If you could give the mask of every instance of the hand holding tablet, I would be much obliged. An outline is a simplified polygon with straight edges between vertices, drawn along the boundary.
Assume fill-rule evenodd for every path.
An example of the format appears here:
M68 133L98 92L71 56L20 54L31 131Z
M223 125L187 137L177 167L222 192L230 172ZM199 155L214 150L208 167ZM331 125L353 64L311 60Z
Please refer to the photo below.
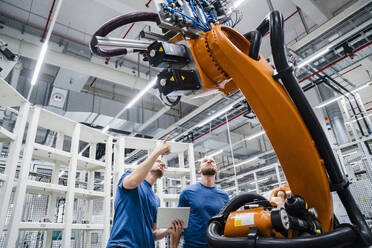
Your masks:
M157 217L157 223L156 221L157 228L168 228L172 226L172 222L176 220L178 220L183 221L184 225L184 228L187 228L189 219L190 209L189 207L180 207L168 208L160 207L158 208Z

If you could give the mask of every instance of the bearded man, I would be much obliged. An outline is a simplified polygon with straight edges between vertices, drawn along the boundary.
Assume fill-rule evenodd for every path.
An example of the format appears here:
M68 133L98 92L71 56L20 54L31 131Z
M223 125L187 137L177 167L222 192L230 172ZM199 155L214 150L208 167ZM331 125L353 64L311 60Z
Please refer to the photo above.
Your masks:
M209 219L217 214L229 200L229 197L227 193L215 185L215 178L218 171L215 161L211 158L203 158L198 173L201 174L201 181L193 185L186 187L181 193L179 200L178 207L190 207L190 214L188 226L184 231L184 243L183 248L207 248L208 246L205 237ZM171 248L177 248L181 234L180 232L176 232L172 237Z
M161 155L170 153L170 146L165 141L155 148L154 152L149 155L147 159L138 166L133 172L129 171L123 174L119 181L117 188L117 192L115 202L115 211L113 223L109 241L106 248L155 248L155 240L160 240L169 234L179 236L183 229L183 222L178 220L173 221L172 225L167 229L157 229L155 224L156 220L157 209L160 205L160 199L154 193L151 186L164 175L165 164L157 158Z

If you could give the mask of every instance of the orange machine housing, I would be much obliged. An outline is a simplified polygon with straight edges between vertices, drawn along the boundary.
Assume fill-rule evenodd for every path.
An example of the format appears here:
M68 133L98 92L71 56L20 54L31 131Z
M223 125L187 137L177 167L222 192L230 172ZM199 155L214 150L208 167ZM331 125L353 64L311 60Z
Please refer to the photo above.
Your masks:
M279 159L291 190L293 194L301 195L311 207L316 209L319 214L318 218L325 233L332 230L334 217L330 191L327 175L321 159L309 132L293 102L281 84L273 79L273 68L262 57L257 61L249 57L248 53L250 44L248 40L232 29L223 25L212 26L211 31L194 40L187 40L204 85L204 92L217 89L228 94L240 89L260 121Z
M253 226L257 227L260 231L260 235L267 237L272 237L273 232L273 228L271 220L271 215L270 211L265 211L263 207L259 207L261 208L257 208L239 211L233 212L230 213L229 217L226 222L224 232L225 237L246 237L249 233L249 227L253 227Z

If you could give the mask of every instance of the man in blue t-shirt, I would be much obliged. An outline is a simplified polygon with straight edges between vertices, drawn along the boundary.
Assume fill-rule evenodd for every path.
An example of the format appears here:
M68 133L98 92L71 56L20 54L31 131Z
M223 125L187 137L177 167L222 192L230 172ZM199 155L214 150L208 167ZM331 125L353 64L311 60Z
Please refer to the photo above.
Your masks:
M215 161L211 157L202 159L200 168L198 172L201 174L201 181L193 185L188 186L185 190L182 191L179 200L178 207L190 207L190 214L188 226L184 231L184 248L207 248L208 246L205 237L209 219L217 214L224 205L229 201L229 197L226 192L216 186L215 185L215 177L218 171ZM181 234L180 231L173 236L171 247L176 248L178 245Z
M162 177L164 173L165 165L158 157L164 154L170 154L170 147L165 140L162 144L156 147L153 153L132 172L128 171L122 175L118 183L115 204L115 213L110 238L107 245L108 248L116 247L131 248L155 248L155 240L160 240L169 234L179 236L183 229L183 223L178 220L173 221L172 226L167 229L157 229L155 224L156 220L157 209L160 205L160 199L156 196L152 190L152 186L158 179Z

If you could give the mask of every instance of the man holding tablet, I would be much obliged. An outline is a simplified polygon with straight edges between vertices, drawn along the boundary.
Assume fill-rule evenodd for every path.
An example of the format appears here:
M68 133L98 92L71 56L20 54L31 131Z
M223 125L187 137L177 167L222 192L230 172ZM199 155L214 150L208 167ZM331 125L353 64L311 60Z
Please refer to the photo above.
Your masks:
M184 243L183 248L207 248L208 246L205 237L209 219L217 214L224 205L229 201L229 197L226 192L219 188L215 184L215 177L218 171L215 161L211 157L202 159L200 168L198 172L201 174L201 181L193 185L191 185L181 192L178 207L190 207L190 214L188 226L184 232ZM181 234L182 233L178 232L173 235L171 247L176 248L178 245Z
M107 245L108 248L116 247L117 248L155 248L155 240L159 240L170 234L179 236L183 228L183 223L177 220L172 222L172 226L167 229L157 229L155 224L156 220L157 209L160 205L160 199L156 196L152 190L152 186L156 181L162 177L164 173L165 165L158 157L164 154L170 154L170 147L166 139L163 143L156 147L154 151L149 155L147 159L143 162L132 172L128 171L122 175L119 181L117 191L115 202L115 213L110 238Z

